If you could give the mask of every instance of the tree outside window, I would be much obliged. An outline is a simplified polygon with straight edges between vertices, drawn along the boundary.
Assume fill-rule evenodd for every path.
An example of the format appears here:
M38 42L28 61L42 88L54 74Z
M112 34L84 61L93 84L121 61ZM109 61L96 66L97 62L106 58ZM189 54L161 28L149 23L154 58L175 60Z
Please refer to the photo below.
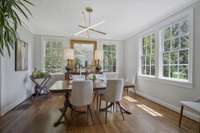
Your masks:
M189 46L191 45L190 40L191 38L189 21L187 19L183 19L185 20L179 21L173 24L162 30L162 58L162 67L163 73L162 71L162 76L166 78L176 79L185 80L189 80Z
M58 41L47 41L45 47L46 45L45 50L45 70L46 72L55 73L64 72L65 62L64 57L63 59L64 53L63 46L62 42Z
M106 72L116 72L116 46L114 45L105 45L104 43L103 48L103 70Z
M150 34L146 36L145 35L142 39L142 47L141 62L141 74L144 75L154 76L155 74L155 34L153 33L151 34Z

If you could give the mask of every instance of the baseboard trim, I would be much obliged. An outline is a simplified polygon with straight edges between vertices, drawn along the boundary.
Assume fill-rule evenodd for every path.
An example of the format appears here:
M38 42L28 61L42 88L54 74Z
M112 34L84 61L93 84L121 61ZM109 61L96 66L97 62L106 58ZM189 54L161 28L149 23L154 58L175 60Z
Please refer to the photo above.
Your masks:
M18 99L13 103L9 105L3 109L2 110L0 113L0 116L3 116L4 115L11 110L21 103L26 100L27 96L25 94L24 96Z
M139 95L158 104L159 104L169 109L178 113L180 112L180 108L173 105L165 102L157 98L151 96L147 94L145 94L141 92L137 92L139 91L135 92L138 94L136 95ZM189 118L198 122L200 122L200 117L196 114L186 110L184 110L183 115Z

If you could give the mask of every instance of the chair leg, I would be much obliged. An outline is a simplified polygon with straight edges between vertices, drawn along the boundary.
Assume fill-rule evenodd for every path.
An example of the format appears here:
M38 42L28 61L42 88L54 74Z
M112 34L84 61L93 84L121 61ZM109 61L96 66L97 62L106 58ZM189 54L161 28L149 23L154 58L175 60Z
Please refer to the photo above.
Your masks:
M180 112L179 124L179 127L181 127L181 125L183 113L184 106L182 104Z
M101 105L102 95L100 95L99 108L100 109L101 109Z
M122 117L124 121L124 116L123 111L119 103L120 102L116 102L116 103L118 106L120 110L120 112L122 116Z
M91 108L89 104L87 107L88 112L89 111L92 121L94 120L92 114Z
M115 103L113 103L113 113L115 110Z
M96 106L96 110L98 110L99 104L99 96L100 95L96 94L96 99L97 101Z
M135 96L136 96L136 87L134 86L133 88Z
M106 102L106 106L105 117L105 123L107 123L107 110L108 102Z
M127 87L126 92L127 97L128 95L129 87L128 89Z

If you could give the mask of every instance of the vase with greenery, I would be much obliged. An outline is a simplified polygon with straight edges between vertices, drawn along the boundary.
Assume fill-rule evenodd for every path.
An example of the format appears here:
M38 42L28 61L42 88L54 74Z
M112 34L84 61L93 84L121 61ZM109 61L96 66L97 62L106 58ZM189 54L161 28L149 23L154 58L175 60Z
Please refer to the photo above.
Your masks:
M32 15L28 7L29 5L33 6L33 3L28 0L0 0L0 56L3 56L5 53L4 49L6 48L9 55L10 57L11 52L11 48L15 48L14 47L17 42L17 32L18 26L20 26L22 25L22 21L20 17L20 15L25 17L27 20L29 17L29 15Z

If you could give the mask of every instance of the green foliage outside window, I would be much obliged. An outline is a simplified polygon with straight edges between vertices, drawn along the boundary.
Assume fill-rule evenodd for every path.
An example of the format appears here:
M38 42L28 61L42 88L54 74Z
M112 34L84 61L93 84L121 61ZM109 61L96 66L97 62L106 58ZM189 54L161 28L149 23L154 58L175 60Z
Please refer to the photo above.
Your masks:
M106 72L116 72L116 46L114 45L103 45L103 70Z
M65 62L63 56L64 55L63 44L61 42L55 41L47 41L45 51L45 70L46 72L55 73L64 72Z
M141 64L141 73L144 75L155 75L155 34L150 34L150 35L143 37L142 44L142 49Z
M163 35L162 39L163 39L163 77L175 79L179 79L188 80L189 78L188 70L189 62L189 55L190 35L189 27L190 27L188 20L184 20L179 22L178 22L164 29Z

